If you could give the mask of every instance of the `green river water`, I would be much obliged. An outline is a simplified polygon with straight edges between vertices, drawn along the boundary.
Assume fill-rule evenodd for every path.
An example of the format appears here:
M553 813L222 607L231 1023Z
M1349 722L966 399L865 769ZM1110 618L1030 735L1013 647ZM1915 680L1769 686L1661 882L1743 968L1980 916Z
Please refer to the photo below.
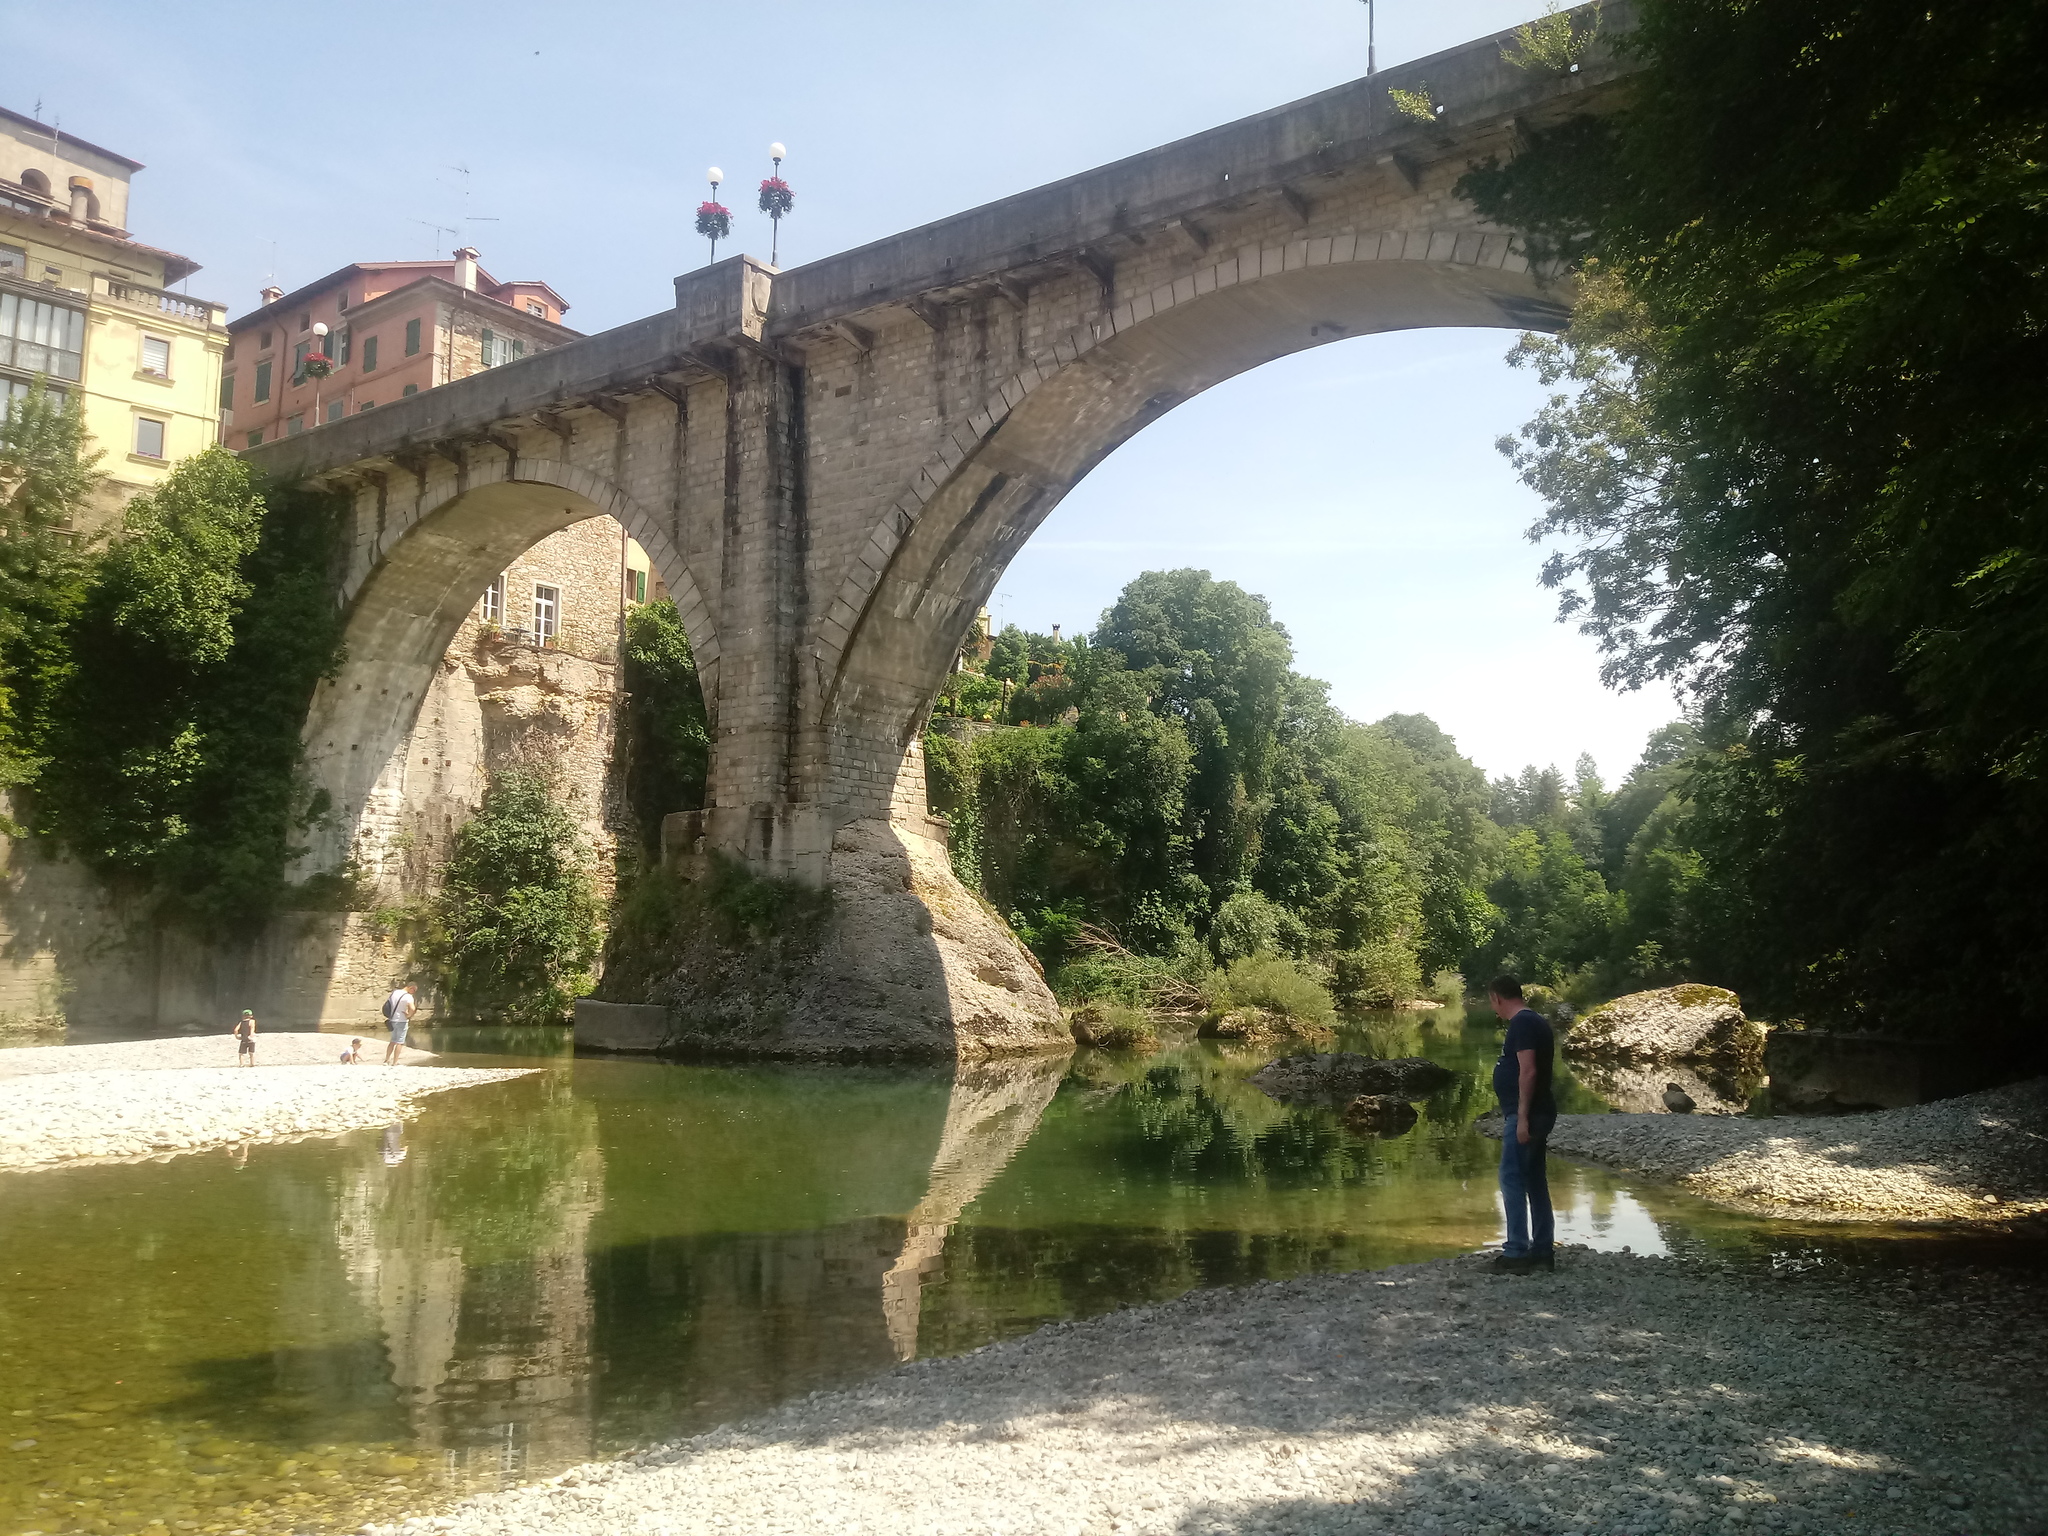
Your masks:
M416 1041L460 1064L543 1066L540 1075L436 1096L400 1128L137 1163L0 1175L0 1532L335 1532L750 1414L784 1399L1067 1319L1215 1285L1432 1259L1497 1240L1496 1144L1474 1133L1499 1035L1488 1022L1425 1014L1381 1016L1350 1027L1343 1048L1428 1056L1462 1072L1403 1137L1354 1136L1331 1108L1282 1106L1243 1081L1271 1050L1188 1042L1150 1055L1096 1053L959 1068L675 1064L570 1057L561 1032L431 1029ZM1560 1241L1655 1253L1714 1248L1763 1262L1855 1262L1902 1246L1896 1236L1790 1226L1727 1214L1637 1180L1552 1160ZM1587 1090L1565 1082L1564 1109L1602 1108Z

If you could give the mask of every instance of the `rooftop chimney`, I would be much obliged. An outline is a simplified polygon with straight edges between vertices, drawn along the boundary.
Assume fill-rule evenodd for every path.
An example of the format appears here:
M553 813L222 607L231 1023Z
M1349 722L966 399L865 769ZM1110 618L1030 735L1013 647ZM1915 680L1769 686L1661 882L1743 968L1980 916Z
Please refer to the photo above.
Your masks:
M70 200L70 218L73 223L83 225L88 222L93 185L89 178L74 175L69 180Z
M455 281L458 286L469 291L475 291L477 287L479 253L474 247L466 246L453 252L456 259Z
M1054 624L1051 628L1051 638L1054 643L1061 643L1061 624Z
M281 300L285 293L279 286L265 286L260 292L260 298L262 305L267 306Z

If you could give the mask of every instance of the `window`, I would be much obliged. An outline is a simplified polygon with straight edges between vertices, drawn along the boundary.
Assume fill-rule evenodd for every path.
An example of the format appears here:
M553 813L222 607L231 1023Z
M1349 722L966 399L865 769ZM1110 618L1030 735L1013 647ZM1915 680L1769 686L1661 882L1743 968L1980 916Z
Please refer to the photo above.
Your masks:
M289 417L286 426L287 436L300 434L304 429L304 419L302 414Z
M144 335L141 345L141 371L146 375L161 379L169 379L170 340Z
M405 331L405 356L417 355L421 347L421 321L416 318L407 321Z
M25 373L44 373L54 379L77 380L81 378L85 318L83 312L9 293L0 293L0 366L13 367Z
M328 354L335 367L340 367L349 361L352 342L352 335L349 327L341 326L329 337Z
M27 257L25 249L5 244L0 244L0 272L9 272L25 276Z
M218 406L221 411L233 410L235 375L231 373L224 373L221 380Z
M639 603L646 603L647 571L639 568L628 568L625 578L625 595L628 601Z
M293 356L293 366L291 381L295 386L305 382L304 362L313 349L313 342L307 341L296 344Z
M272 332L265 330L260 333L259 350L268 350L273 344Z
M528 300L525 305L526 311L530 314L545 319L547 315L547 309L545 304L536 300Z
M298 330L304 331L309 329L311 321L310 312L305 312L300 315L298 321Z
M378 338L373 336L365 339L362 348L362 371L367 372L375 371L378 364Z
M348 307L348 296L345 290L337 296L337 313L345 313Z
M365 401L358 404L357 409L358 414L371 410L375 405L375 401Z
M264 433L260 430L248 432L246 446L251 449L260 446L264 439Z
M31 381L16 379L0 378L0 407L10 400L26 397L35 388ZM54 405L62 407L67 397L67 392L60 388L46 386L46 396Z
M255 379L252 399L256 403L267 402L271 396L271 383L272 361L266 359L258 363L255 370Z
M524 346L523 341L517 339L497 336L491 329L484 329L481 334L481 366L485 368L495 367L514 360L523 354Z
M418 385L415 383L408 383L403 388L401 392L402 397L414 395L418 392Z
M504 616L505 577L501 574L487 586L481 602L481 618L484 623L502 624Z
M325 420L330 423L337 421L343 416L346 404L345 400L337 399L325 403Z
M166 425L163 421L144 417L137 417L135 427L135 441L134 452L140 456L161 460L164 456Z
M545 645L559 638L560 614L560 590L557 586L536 584L533 590L533 628L536 644Z

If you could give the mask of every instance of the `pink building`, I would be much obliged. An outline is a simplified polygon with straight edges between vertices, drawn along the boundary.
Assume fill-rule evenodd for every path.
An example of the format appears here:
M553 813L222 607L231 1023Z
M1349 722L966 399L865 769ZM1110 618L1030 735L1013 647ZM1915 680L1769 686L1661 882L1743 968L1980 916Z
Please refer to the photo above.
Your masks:
M220 377L221 442L238 450L322 424L579 338L560 321L568 306L550 286L537 280L500 282L481 269L475 249L465 247L446 260L354 263L290 294L265 288L262 307L228 324L230 340ZM305 375L304 359L317 352L331 359L332 373L318 380Z

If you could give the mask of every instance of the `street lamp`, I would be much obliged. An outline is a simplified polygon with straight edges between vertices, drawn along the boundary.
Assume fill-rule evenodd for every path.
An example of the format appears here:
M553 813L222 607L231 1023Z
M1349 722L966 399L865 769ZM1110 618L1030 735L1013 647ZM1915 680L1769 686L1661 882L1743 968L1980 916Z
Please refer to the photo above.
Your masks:
M307 361L307 371L315 381L314 424L316 428L321 424L320 381L331 369L331 360L326 357L325 340L330 328L323 322L315 322L312 328L314 337L313 352ZM315 357L321 360L317 366L312 362Z
M760 184L758 203L760 210L771 217L773 232L771 239L771 266L779 267L779 220L793 207L793 195L787 183L780 176L780 166L787 153L785 146L778 141L768 146L774 168L772 175Z
M698 208L696 222L696 231L710 241L710 263L715 263L717 242L730 232L730 213L718 200L718 190L724 178L724 173L719 167L711 166L706 173L711 193L711 197Z

